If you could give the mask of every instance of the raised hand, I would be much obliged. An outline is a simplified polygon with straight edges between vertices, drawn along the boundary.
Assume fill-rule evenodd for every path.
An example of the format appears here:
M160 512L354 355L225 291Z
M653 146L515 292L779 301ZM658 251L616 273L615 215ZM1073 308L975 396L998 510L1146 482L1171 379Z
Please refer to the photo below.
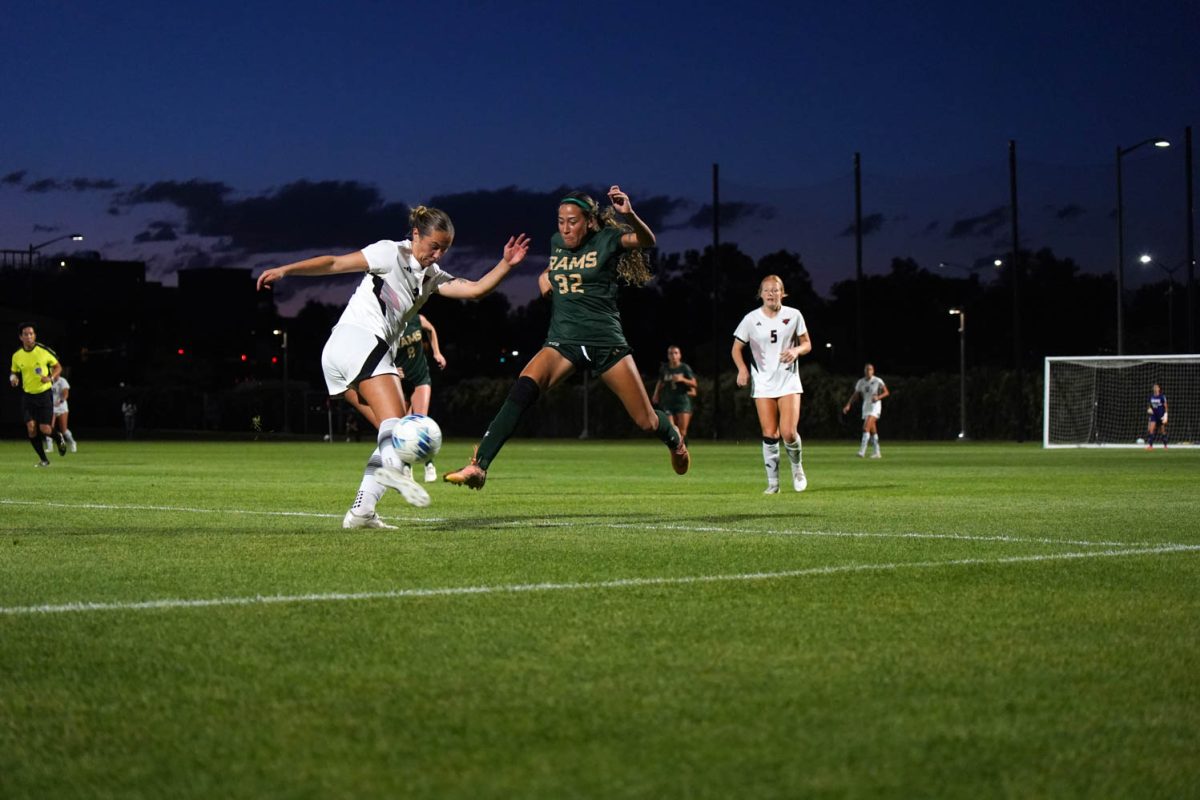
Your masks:
M632 212L632 206L628 195L621 191L619 186L613 184L608 191L608 197L614 209L621 214L628 214Z
M269 288L286 274L280 268L272 268L261 273L257 280L257 290L260 291L265 288Z
M523 233L509 239L503 250L503 259L511 266L515 266L521 262L527 254L530 246L531 239Z

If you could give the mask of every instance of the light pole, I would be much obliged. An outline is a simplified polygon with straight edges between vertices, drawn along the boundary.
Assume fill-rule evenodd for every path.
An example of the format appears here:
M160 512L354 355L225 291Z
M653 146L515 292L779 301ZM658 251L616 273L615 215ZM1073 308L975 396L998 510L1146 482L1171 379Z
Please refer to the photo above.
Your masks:
M290 418L288 405L289 374L288 365L288 337L286 329L274 329L273 334L281 337L281 346L283 357L283 431L290 434Z
M1140 263L1147 266L1153 264L1167 274L1168 280L1167 298L1168 302L1168 352L1173 353L1175 349L1173 339L1174 326L1173 319L1173 305L1174 273L1186 264L1186 261L1178 264L1173 268L1169 268L1157 261L1150 254L1144 254L1139 257Z
M59 236L36 245L31 243L28 250L29 254L29 264L32 268L34 255L37 251L51 244L68 239L75 241L83 241L84 235L76 233Z
M973 276L977 274L988 266L991 266L998 271L1002 267L1004 262L1000 259L994 259L990 265L978 261L975 266L970 267L951 261L939 261L937 265L939 269L956 269Z
M966 346L965 342L966 324L966 317L965 310L958 308L950 308L948 314L959 317L959 325L958 329L960 342L960 432L957 437L959 441L967 440L966 425L966 401L965 362Z
M1160 136L1141 141L1129 147L1123 148L1118 145L1116 151L1118 260L1117 265L1117 355L1124 355L1124 275L1123 210L1122 157L1147 144L1152 144L1158 148L1170 147L1170 142Z

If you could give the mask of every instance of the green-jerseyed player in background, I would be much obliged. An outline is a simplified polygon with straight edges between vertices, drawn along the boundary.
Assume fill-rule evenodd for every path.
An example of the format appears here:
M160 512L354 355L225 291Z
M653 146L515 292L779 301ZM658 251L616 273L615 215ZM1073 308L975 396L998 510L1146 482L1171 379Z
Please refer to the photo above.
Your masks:
M691 367L682 361L681 349L677 346L672 345L667 348L667 362L660 367L659 376L651 399L653 404L667 413L686 441L693 412L692 398L697 392L697 380Z
M639 286L651 278L642 250L655 244L655 235L634 212L629 197L614 184L607 193L612 206L602 213L597 202L583 192L571 192L560 201L557 218L558 232L552 237L549 267L539 276L539 289L552 300L550 327L544 345L526 366L487 430L468 466L444 476L447 482L482 489L491 463L514 430L524 412L535 403L539 395L561 382L578 368L590 369L616 394L635 423L645 432L652 432L669 448L672 467L677 474L687 473L691 458L679 432L666 413L653 407L624 335L617 306L618 278ZM624 216L625 226L616 221L614 210Z

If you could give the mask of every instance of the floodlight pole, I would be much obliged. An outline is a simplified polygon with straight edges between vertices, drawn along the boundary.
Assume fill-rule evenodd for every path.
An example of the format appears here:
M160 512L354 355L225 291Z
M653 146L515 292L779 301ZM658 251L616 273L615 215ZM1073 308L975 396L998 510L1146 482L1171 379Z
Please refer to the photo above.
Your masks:
M720 366L719 294L718 289L720 259L719 254L720 241L719 230L719 164L712 163L712 228L711 301L713 364L713 409L712 436L714 440L720 439L722 414L721 415Z
M1157 147L1168 147L1170 142L1160 137L1154 137L1142 141L1123 149L1119 144L1116 148L1117 208L1117 238L1118 248L1117 271L1117 354L1124 355L1124 261L1123 214L1122 157L1147 144L1153 144Z
M863 316L863 242L862 219L861 156L860 152L855 152L853 161L854 165L855 195L855 231L856 253L856 335L855 339L857 360L862 363L865 359L865 350Z
M951 308L949 314L959 317L960 361L960 432L958 436L959 441L967 441L966 422L966 392L965 367L966 345L965 341L966 329L966 317L965 310L957 308Z

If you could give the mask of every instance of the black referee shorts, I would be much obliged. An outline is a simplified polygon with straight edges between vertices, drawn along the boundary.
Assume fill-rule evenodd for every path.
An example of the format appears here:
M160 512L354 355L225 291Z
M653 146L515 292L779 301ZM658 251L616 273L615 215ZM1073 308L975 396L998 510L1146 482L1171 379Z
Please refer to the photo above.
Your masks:
M23 420L27 422L32 419L36 424L50 426L53 420L53 392L48 390L40 393L32 394L22 392L21 401Z

